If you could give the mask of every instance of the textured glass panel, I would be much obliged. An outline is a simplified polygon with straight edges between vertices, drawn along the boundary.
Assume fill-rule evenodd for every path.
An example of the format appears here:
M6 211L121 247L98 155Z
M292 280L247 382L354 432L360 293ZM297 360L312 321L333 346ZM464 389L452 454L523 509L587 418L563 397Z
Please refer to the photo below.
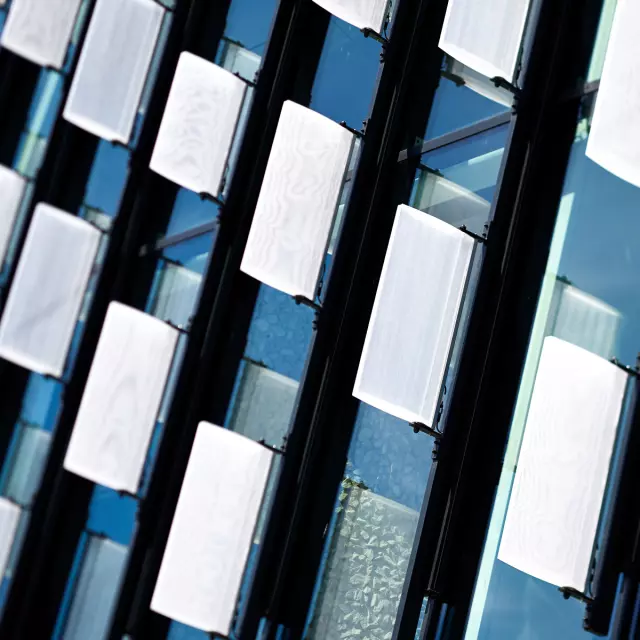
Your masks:
M640 105L640 51L637 26L640 22L640 4L635 0L619 0L616 11L595 106L591 129L587 145L586 155L612 173L636 186L640 187L640 120L637 116Z
M152 170L181 186L199 193L218 194L247 85L234 75L212 63L187 52L182 52L179 61L150 164Z
M325 255L353 142L353 134L338 124L298 104L287 101L283 107L243 259L241 269L264 283L291 295L301 295L313 301L320 271Z
M381 33L387 13L387 8L389 4L388 0L313 0L319 5L337 17L355 26L360 29L368 28L377 33Z
M226 41L221 57L222 61L221 66L229 71L233 74L237 74L241 77L251 82L254 82L260 67L262 59L260 55L241 46L233 42Z
M454 335L475 241L457 229L433 217L401 204L397 212L373 309L353 394L365 402L404 420L434 425L443 378Z
M248 438L204 422L199 425L169 536L151 605L154 611L200 629L229 636L244 571L247 561L273 456L271 451Z
M93 536L89 539L64 634L64 640L103 640L108 636L109 625L118 594L118 588L125 568L127 556L127 548L110 540Z
M38 373L60 377L64 370L66 358L101 238L100 232L87 222L41 202L37 206L24 246L0 324L0 356Z
M12 500L24 506L31 506L34 496L40 485L41 478L48 455L51 438L51 433L42 429L30 426L24 426L21 431L4 492Z
M246 361L229 428L256 441L264 440L267 444L278 447L282 446L287 433L297 394L299 383L287 377L252 362Z
M144 313L113 301L108 311L79 410L64 464L65 468L83 477L113 489L136 493L175 348L178 331L169 325Z
M14 171L1 165L0 166L0 267L4 261L6 253L11 237L25 190L26 182L24 178Z
M39 65L60 69L63 65L81 0L13 0L1 38L2 46Z
M187 327L194 312L195 304L202 279L202 274L182 266L166 262L163 266L157 292L150 313L178 327ZM208 257L205 253L203 262Z
M561 587L570 587L583 592L589 572L594 541L628 375L617 366L581 348L553 337L547 337L544 344L530 406L508 511L498 555L498 559L528 574Z
M128 144L165 10L152 0L98 0L94 10L63 114L65 119L91 133L107 140Z
M358 486L347 486L341 495L341 509L318 598L318 604L310 628L310 637L320 640L328 639L365 638L372 640L386 640L391 637L418 520L418 512Z
M4 576L7 566L21 515L21 508L5 498L0 497L0 576Z
M530 0L488 0L484 2L473 0L450 0L448 6L440 42L440 48L460 62L489 78L500 77L513 82L522 41Z

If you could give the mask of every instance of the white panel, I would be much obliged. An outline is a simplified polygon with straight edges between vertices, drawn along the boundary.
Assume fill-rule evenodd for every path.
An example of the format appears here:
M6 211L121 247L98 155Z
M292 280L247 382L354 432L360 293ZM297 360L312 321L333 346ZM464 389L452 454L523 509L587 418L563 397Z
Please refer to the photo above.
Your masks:
M199 425L178 502L151 605L156 612L202 630L229 636L239 592L273 456L271 451L247 438L222 428L204 422Z
M530 405L512 492L498 556L500 560L535 577L561 587L570 587L584 592L591 561L592 551L628 375L615 365L581 348L553 337L546 337L544 344Z
M16 172L1 165L0 167L0 268L3 264L22 200L25 191L26 183L25 179Z
M263 182L241 268L245 272L268 285L292 295L301 295L313 301L320 271L325 255L354 137L348 130L325 117L288 100L283 107Z
M335 16L355 26L359 29L363 29L368 28L377 33L381 33L389 4L389 0L313 0L319 5Z
M214 64L187 52L182 52L179 61L150 164L152 170L181 186L199 193L206 193L217 196L224 173L228 156L247 85L238 77Z
M119 586L125 569L127 557L127 547L107 539L91 536L88 541L82 566L64 633L64 640L104 640L108 637L109 625L119 592Z
M156 420L179 333L170 325L139 311L112 301L108 311L79 410L64 464L65 469L110 488L136 494L148 447Z
M246 362L234 408L230 426L232 430L258 441L262 439L268 444L278 447L282 446L287 433L297 394L299 382L252 362Z
M39 65L61 69L64 63L67 49L71 37L81 0L13 0L7 18L0 42L2 46Z
M488 78L500 77L513 82L530 3L530 0L486 0L482 3L475 0L449 0L448 6L440 41L440 48L460 62Z
M637 116L640 106L640 50L637 27L640 22L640 3L635 0L619 0L614 19L608 46L586 150L587 156L615 175L630 183L640 187L640 120Z
M0 497L0 578L4 576L7 566L16 534L21 514L21 508L3 497Z
M107 140L128 144L165 10L152 0L97 0L63 114L65 119L91 133Z
M46 204L39 203L36 207L0 324L0 356L35 372L60 378L64 370L66 358L101 238L100 232L86 221Z
M505 88L496 86L492 80L468 67L455 59L449 58L447 67L447 71L464 82L465 86L482 96L506 107L512 107L514 100L514 96L512 92Z
M6 486L4 493L14 501L24 506L30 506L38 489L48 455L51 439L51 433L38 427L24 426L20 435L20 439L15 452Z
M367 333L354 390L354 396L390 414L411 422L419 422L430 426L434 424L439 396L452 343L474 247L474 241L458 229L431 216L401 204L397 212Z

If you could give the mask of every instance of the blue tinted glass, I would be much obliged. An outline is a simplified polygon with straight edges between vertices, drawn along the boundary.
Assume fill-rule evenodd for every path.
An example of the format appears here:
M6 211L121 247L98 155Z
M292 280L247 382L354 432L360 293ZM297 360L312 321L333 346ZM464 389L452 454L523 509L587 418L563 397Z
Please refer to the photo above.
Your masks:
M367 38L356 28L332 16L312 91L310 108L338 122L345 121L352 128L361 130L363 121L368 117L380 64L381 44L371 38Z
M272 19L277 4L276 0L233 0L227 15L226 28L224 34L227 39L234 40L241 43L244 48L259 54L263 53L269 36Z
M135 526L138 503L135 499L129 496L121 496L114 490L96 484L89 508L89 514L87 522L87 529L96 534L103 534L108 538L120 544L128 545L132 538Z
M36 425L45 430L52 431L55 425L56 417L59 409L63 386L59 381L36 374L31 374L27 386L23 400L20 417L24 422Z
M122 193L128 176L129 160L129 152L124 148L101 140L96 153L84 197L84 204L113 216L117 213Z
M207 633L174 621L171 624L167 640L209 640L210 636Z
M165 234L167 236L171 236L212 221L216 219L219 211L219 206L213 202L202 198L197 194L186 189L180 189L177 195L172 212L170 221Z

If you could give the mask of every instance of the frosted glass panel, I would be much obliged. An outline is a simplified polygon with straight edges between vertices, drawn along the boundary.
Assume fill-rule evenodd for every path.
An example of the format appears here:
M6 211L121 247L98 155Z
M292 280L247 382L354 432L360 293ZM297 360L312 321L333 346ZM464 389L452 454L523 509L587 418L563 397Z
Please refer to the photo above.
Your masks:
M39 487L41 478L48 455L51 439L51 433L36 427L24 426L21 431L20 436L11 466L4 493L14 501L24 506L31 506L34 496Z
M640 4L635 0L619 0L617 6L608 46L586 151L587 156L615 175L630 183L640 187L640 120L636 117L640 106L640 51L637 26L640 22Z
M389 0L313 0L319 5L337 17L355 26L359 29L363 29L368 28L377 33L381 33L389 4Z
M119 585L126 565L127 555L127 548L110 540L93 536L89 539L64 634L64 640L103 640L108 637L109 625L119 591Z
M97 0L63 114L65 119L91 133L107 140L128 144L165 10L152 0Z
M178 502L151 605L156 612L202 630L228 636L231 629L239 592L273 456L271 451L247 438L222 428L204 422L199 425Z
M199 193L206 193L216 196L219 191L245 92L246 84L231 73L214 64L184 51L180 58L150 164L152 170L181 186Z
M346 489L342 503L341 517L334 535L318 597L318 603L310 628L310 637L319 640L343 638L369 638L379 640L391 638L411 552L418 519L418 513L368 490L355 486Z
M397 212L369 325L354 389L354 395L365 402L401 419L433 426L438 408L438 401L467 279L467 275L474 248L474 241L458 229L429 215L401 204Z
M455 59L449 57L447 67L448 73L463 81L465 86L482 96L499 104L509 107L513 106L514 96L508 89L501 87L496 87L492 80L468 67Z
M67 354L101 238L100 232L86 221L43 203L37 205L20 258L0 325L0 356L35 372L60 378L64 370Z
M230 426L232 430L258 441L264 439L266 443L278 447L282 446L287 433L297 394L299 382L251 362L247 362L243 372Z
M184 328L189 325L190 319L193 314L202 279L202 275L182 266L169 263L166 263L161 273L157 291L152 308L152 315L169 322L175 326Z
M440 41L440 48L460 62L488 78L500 77L513 82L529 7L530 0L488 0L481 2L474 0L449 0L448 6Z
M21 510L19 506L15 505L4 497L0 497L0 577L4 576L7 566L16 534L21 514Z
M354 137L348 130L325 117L288 100L283 107L267 167L241 267L244 272L273 287L291 295L300 295L313 300L320 271L325 255Z
M24 178L14 171L5 167L0 165L0 196L0 268L5 260L6 253L14 227L25 190L26 182Z
M179 333L170 325L139 311L112 301L108 311L79 410L64 464L66 469L90 480L116 490L136 493Z
M571 587L581 592L585 589L605 486L628 376L624 371L604 359L576 346L553 337L546 337L543 347L526 424L512 492L498 556L500 560L530 575L560 587Z
M13 0L0 40L2 46L39 65L61 69L64 63L67 49L81 2L81 0Z

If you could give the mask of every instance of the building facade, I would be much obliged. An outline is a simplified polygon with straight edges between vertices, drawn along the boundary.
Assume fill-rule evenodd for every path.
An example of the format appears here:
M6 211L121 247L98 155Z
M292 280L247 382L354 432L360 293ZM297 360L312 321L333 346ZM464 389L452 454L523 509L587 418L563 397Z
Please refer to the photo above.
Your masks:
M632 0L218 0L0 0L0 573L0 639L140 639L495 640L630 638L638 635L640 414L636 404L640 334L640 183L636 150L640 131L640 53L630 30L640 16Z

